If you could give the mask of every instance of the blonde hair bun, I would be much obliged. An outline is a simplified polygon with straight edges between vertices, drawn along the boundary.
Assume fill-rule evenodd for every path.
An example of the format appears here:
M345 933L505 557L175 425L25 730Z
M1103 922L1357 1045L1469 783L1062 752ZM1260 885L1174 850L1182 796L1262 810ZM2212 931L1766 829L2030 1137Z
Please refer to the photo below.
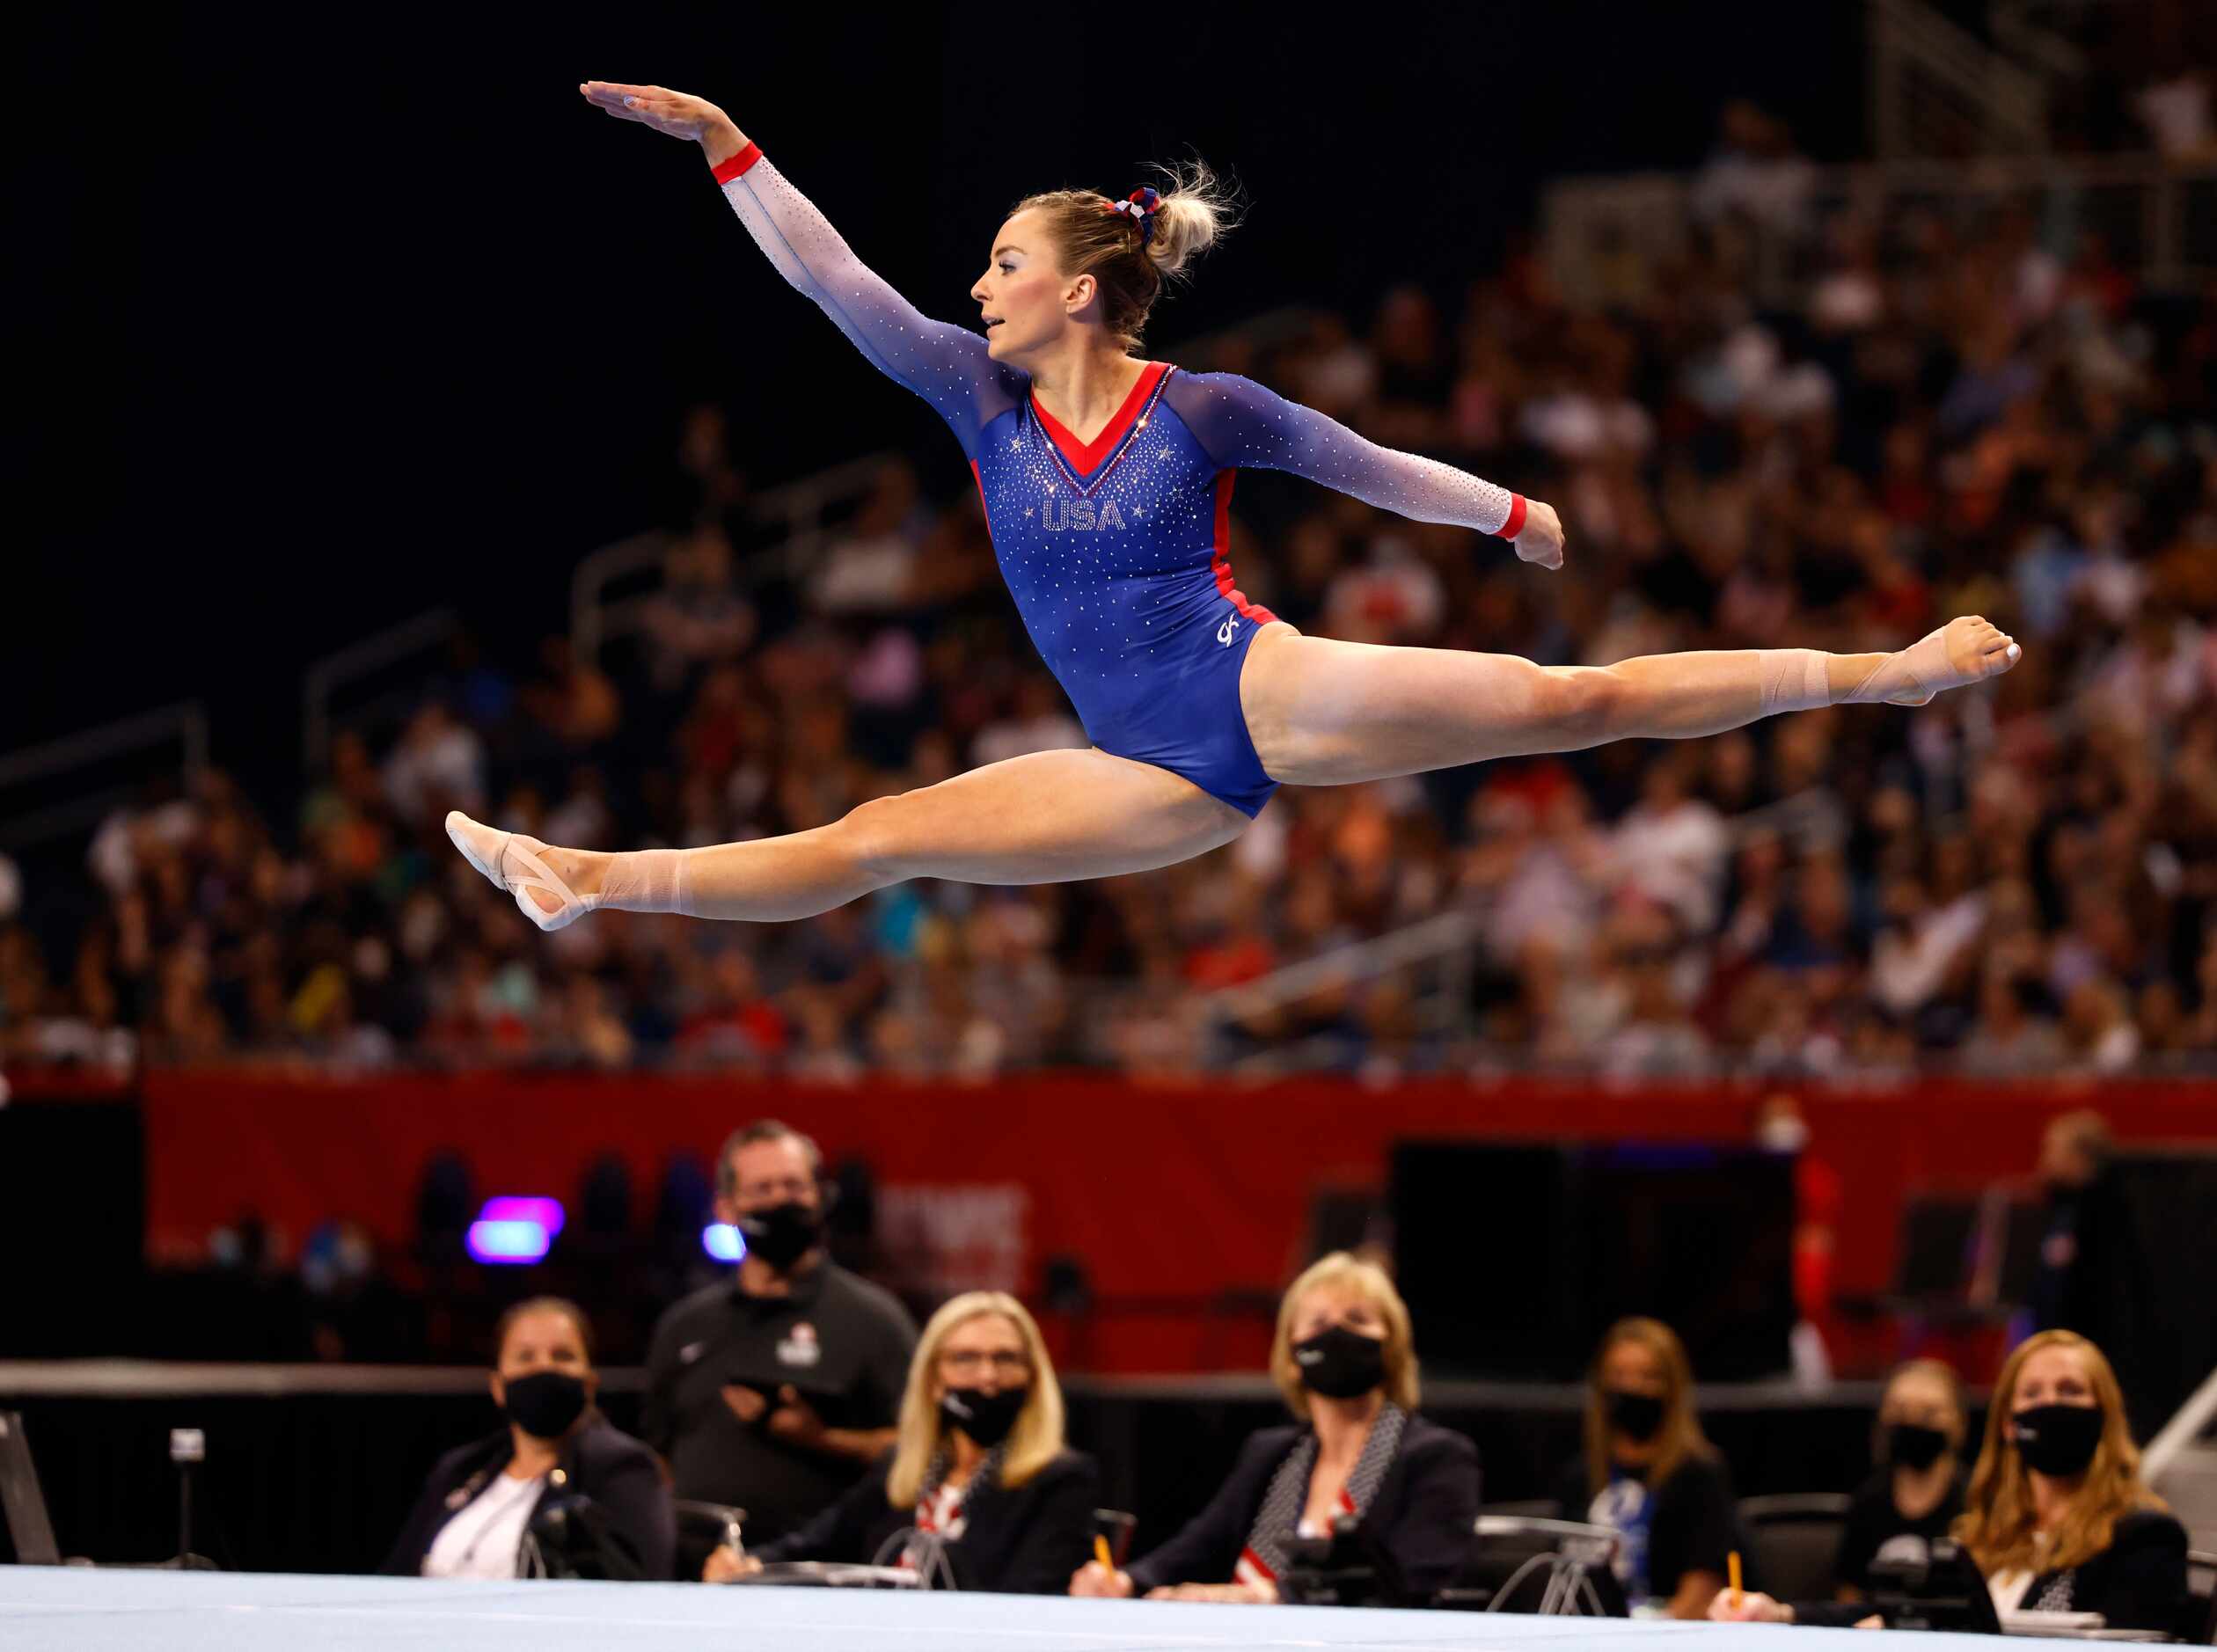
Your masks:
M1174 277L1236 225L1237 202L1234 194L1198 157L1189 162L1159 167L1160 203L1158 208L1154 232L1145 247L1146 255L1165 278Z

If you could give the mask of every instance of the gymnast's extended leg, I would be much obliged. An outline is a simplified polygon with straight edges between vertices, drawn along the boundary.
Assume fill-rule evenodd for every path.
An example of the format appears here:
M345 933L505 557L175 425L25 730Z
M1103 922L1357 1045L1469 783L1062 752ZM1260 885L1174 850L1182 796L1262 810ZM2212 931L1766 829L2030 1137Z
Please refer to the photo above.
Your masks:
M1266 626L1251 646L1241 679L1242 710L1266 774L1282 783L1322 785L1358 782L1507 757L1579 749L1625 738L1686 738L1722 732L1772 714L1843 703L1922 704L1936 693L2001 674L2018 658L2016 644L1982 618L1967 616L1892 654L1834 654L1804 648L1705 651L1640 657L1607 667L1541 667L1516 656L1346 642L1305 636L1281 624Z
M768 921L808 917L906 878L926 876L985 884L1023 884L1080 880L1152 869L1191 858L1234 839L1249 822L1247 815L1168 771L1094 749L1037 752L984 766L930 786L866 802L830 825L779 837L691 849L611 853L565 849L484 826L457 812L447 818L449 835L478 871L516 895L519 906L543 928L559 928L596 908L688 914L710 918Z

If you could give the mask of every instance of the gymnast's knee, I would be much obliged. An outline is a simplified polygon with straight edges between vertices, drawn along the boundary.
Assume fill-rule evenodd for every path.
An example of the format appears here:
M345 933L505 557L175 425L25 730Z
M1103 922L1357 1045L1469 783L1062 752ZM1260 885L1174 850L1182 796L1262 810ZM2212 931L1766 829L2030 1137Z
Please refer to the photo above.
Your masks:
M839 851L853 864L855 870L882 887L911 875L906 864L912 850L912 824L915 815L914 792L886 795L863 801L825 830Z
M1629 691L1626 679L1613 667L1564 667L1548 670L1545 691L1547 720L1560 731L1578 740L1597 742L1612 736L1623 723Z

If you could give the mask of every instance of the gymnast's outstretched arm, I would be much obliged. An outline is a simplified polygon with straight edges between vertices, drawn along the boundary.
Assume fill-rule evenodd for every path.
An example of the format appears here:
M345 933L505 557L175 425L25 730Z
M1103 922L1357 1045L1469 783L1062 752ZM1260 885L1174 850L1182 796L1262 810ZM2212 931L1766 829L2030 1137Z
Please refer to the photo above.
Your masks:
M1001 376L980 333L927 318L861 261L823 215L770 163L721 109L700 99L657 86L592 81L579 88L588 100L611 115L699 143L735 213L779 274L822 309L874 366L928 402L954 427L967 453L972 452L984 404L993 398Z
M1166 398L1218 467L1288 471L1414 520L1458 524L1511 540L1520 559L1551 568L1562 567L1564 536L1555 509L1446 464L1376 444L1328 417L1236 374L1177 374L1166 391Z

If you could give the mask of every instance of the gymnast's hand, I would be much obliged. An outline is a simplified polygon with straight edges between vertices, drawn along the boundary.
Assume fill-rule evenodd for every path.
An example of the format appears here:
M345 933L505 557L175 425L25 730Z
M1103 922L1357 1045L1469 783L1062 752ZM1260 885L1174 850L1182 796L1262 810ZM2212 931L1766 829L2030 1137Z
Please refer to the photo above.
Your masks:
M744 150L747 141L722 110L707 100L659 86L588 80L578 88L588 101L616 118L644 124L664 134L702 143L711 166L717 164Z
M1555 508L1540 501L1527 499L1526 522L1512 542L1518 559L1550 569L1559 569L1564 561L1564 535L1560 519Z

